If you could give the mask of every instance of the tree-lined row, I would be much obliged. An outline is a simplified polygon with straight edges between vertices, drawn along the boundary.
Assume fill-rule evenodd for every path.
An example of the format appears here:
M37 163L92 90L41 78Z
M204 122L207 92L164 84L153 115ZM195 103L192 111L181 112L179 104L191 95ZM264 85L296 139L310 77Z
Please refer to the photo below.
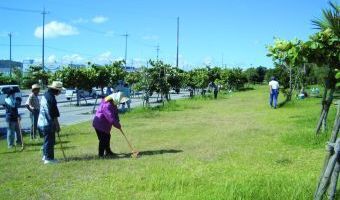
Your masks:
M271 56L276 66L275 73L286 76L277 76L286 78L286 80L280 82L285 83L287 100L290 100L294 89L299 88L303 89L310 79L310 75L311 69L318 73L318 77L323 80L324 92L322 102L322 111L316 132L319 132L322 124L326 127L326 121L329 109L334 97L334 92L336 91L337 83L336 74L340 68L340 7L334 3L330 3L330 9L323 10L323 19L315 20L312 21L320 31L312 35L311 35L307 41L304 41L296 39L291 41L278 39L275 40L273 45L268 47L268 56Z

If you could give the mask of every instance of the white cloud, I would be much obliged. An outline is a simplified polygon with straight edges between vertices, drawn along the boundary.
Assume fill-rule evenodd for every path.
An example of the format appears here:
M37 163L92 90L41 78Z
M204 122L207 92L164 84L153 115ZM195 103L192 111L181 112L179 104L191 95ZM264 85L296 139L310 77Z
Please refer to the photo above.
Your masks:
M212 65L213 61L213 58L210 56L208 56L204 58L203 63L203 64L208 66Z
M89 22L89 20L88 19L80 18L82 17L78 18L74 20L71 21L72 23L77 24L84 24Z
M85 60L81 55L77 54L72 54L70 55L66 55L62 57L62 63L66 63L67 64L71 63L76 64L81 64L85 62Z
M112 62L113 58L112 53L109 51L107 51L99 55L96 59L99 63L107 63Z
M51 22L45 25L45 38L54 38L62 36L66 36L77 35L79 34L78 29L74 27L65 23L56 21L51 21ZM40 38L42 38L42 26L40 26L36 28L34 33L35 37Z
M52 55L48 56L46 60L48 64L52 64L56 63L57 57L55 55Z
M96 17L92 18L92 22L98 24L104 23L109 20L107 19L109 18L102 16L94 16Z

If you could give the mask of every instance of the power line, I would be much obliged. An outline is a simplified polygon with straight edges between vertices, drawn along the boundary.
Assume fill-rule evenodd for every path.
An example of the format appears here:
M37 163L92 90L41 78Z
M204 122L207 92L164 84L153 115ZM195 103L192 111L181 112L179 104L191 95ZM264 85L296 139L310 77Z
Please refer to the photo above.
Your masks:
M12 47L40 47L40 45L34 44L12 44ZM8 44L0 44L0 46L8 46Z
M63 52L71 53L75 54L79 54L91 57L96 57L95 55L83 53L78 52L74 51L72 51L68 50L55 47L50 46L46 46L46 48L55 50Z
M21 9L22 8L13 8L0 6L0 9L3 10L18 12L22 12L33 13L41 13L41 11L39 10Z

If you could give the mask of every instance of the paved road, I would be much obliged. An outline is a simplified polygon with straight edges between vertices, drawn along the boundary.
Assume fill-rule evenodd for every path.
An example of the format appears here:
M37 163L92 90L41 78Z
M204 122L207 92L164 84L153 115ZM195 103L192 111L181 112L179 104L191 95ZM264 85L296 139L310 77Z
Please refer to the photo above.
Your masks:
M85 101L81 101L82 106L77 107L74 102L65 102L65 98L63 94L57 97L58 105L61 114L60 123L62 125L69 125L78 123L91 120L93 117L92 111L95 103L95 99L88 99L87 101L88 105L85 105ZM30 125L29 113L26 108L19 108L19 113L22 117L22 120L21 124L23 129L29 129ZM6 129L5 114L5 110L1 109L0 112L0 135L4 135ZM134 108L142 105L142 100L139 98L132 98L131 108ZM172 94L170 98L175 99L185 98L189 96L189 94L185 92L178 94ZM156 96L153 96L149 102L156 102ZM27 97L23 97L23 103L25 101ZM99 103L100 99L98 99L97 106Z

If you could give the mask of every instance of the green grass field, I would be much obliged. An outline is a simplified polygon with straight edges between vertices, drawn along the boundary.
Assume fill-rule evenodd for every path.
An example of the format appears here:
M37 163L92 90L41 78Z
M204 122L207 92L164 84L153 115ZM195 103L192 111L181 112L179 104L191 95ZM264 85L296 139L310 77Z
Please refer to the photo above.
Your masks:
M293 101L278 109L270 109L267 102L267 87L254 87L256 89L222 96L217 100L199 98L176 101L166 105L163 109L144 110L140 108L121 116L121 123L127 135L142 155L139 159L129 159L129 149L123 137L115 129L112 133L111 144L114 152L122 153L120 159L97 159L97 137L89 122L62 128L64 145L70 161L48 166L41 164L40 142L27 142L25 152L15 153L8 151L5 140L0 140L0 199L147 199L214 199L312 199L325 155L325 143L329 137L329 133L316 137L314 131L320 111L320 99L314 98ZM330 130L333 123L335 107L332 107L329 117ZM62 159L62 154L57 143L56 150L56 157Z

